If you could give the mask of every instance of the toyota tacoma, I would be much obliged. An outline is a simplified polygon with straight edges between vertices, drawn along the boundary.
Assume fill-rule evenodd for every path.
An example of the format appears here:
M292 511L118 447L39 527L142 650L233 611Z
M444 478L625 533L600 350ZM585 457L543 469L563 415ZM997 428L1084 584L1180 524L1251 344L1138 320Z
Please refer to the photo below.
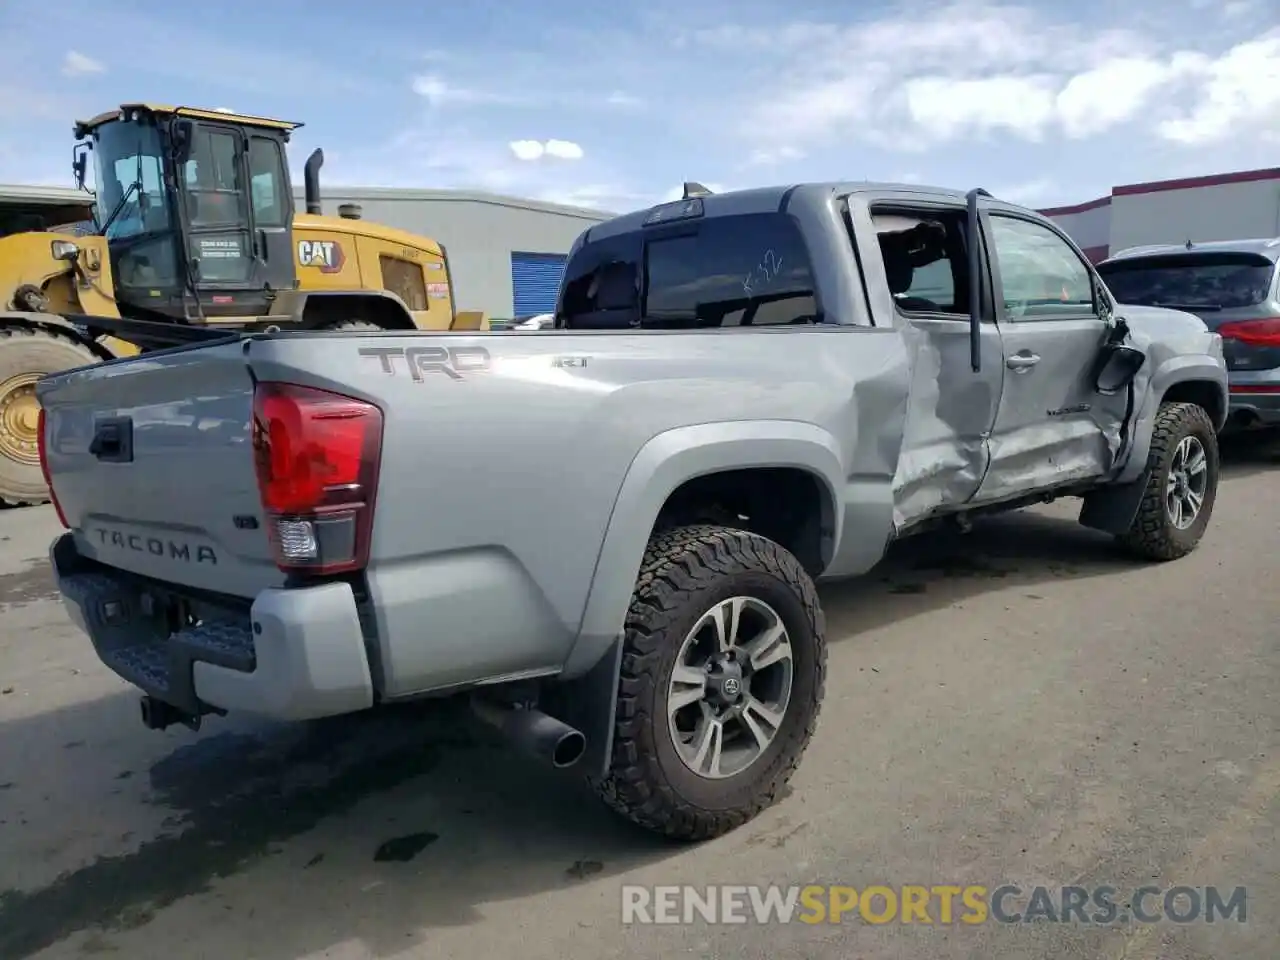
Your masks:
M152 729L240 710L288 721L344 714L426 696L464 695L515 744L557 766L583 769L607 804L646 828L683 840L713 837L746 822L778 797L815 731L826 671L825 623L815 581L864 574L893 541L932 527L1060 498L1080 498L1080 519L1143 559L1169 562L1195 549L1211 519L1218 478L1217 434L1227 414L1227 375L1220 338L1187 312L1119 304L1078 247L1048 219L986 193L875 184L811 184L715 194L689 183L682 199L591 226L572 246L550 329L496 332L243 333L52 375L41 383L40 458L63 526L50 557L66 607L105 665L141 691L143 720Z

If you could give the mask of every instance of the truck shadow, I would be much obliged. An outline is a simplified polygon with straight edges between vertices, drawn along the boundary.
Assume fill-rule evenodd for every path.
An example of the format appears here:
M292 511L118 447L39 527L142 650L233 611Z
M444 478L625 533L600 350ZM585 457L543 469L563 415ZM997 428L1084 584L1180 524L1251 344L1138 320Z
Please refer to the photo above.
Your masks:
M173 904L198 940L210 935L228 954L293 960L355 939L376 955L398 953L414 945L423 928L473 923L481 919L477 906L570 887L677 854L685 848L655 838L608 812L576 779L513 755L454 702L403 707L301 726L249 726L215 722L205 735L175 734L186 743L127 781L139 804L152 804L168 816L159 834L118 855L102 856L34 889L0 890L0 957L19 960L74 937L87 952L124 950L168 937L152 925ZM67 786L27 766L0 795L0 857L10 859L18 842L29 855L42 845L59 857L62 834L92 832L98 849L122 846L107 817L94 812L121 787L119 777L75 778ZM92 736L123 719L122 694L0 726L0 743L27 743L26 756L59 747L68 736ZM60 789L77 790L81 821L44 823L47 845L21 836L40 801L67 804ZM139 727L112 733L152 737Z
M513 755L454 702L416 705L313 724L281 726L214 720L203 733L148 734L138 725L134 696L121 694L0 723L0 859L6 876L23 877L20 858L38 863L32 871L56 879L0 892L0 957L19 960L71 939L85 952L130 950L152 956L179 926L194 938L212 937L226 954L288 960L356 940L374 956L393 955L430 941L430 928L478 923L482 906L564 891L686 853L689 848L662 842L613 816L575 780ZM971 534L933 533L896 544L884 562L863 579L821 587L832 639L855 634L1013 585L1025 600L1040 600L1035 583L1114 574L1142 566L1117 551L1109 537L1078 526L1071 517L1021 511L981 522ZM1249 448L1228 460L1230 477L1270 468ZM66 855L68 836L86 837L97 858ZM78 810L79 821L50 812ZM40 585L22 583L23 596Z

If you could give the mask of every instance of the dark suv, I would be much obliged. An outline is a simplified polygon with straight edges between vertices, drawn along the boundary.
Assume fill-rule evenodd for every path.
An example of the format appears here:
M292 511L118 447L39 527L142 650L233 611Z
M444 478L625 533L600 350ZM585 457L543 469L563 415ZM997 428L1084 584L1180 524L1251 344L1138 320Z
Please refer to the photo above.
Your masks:
M1230 409L1227 428L1280 427L1280 269L1280 237L1129 248L1098 264L1097 269L1119 303L1175 308L1195 314L1221 336L1229 373Z

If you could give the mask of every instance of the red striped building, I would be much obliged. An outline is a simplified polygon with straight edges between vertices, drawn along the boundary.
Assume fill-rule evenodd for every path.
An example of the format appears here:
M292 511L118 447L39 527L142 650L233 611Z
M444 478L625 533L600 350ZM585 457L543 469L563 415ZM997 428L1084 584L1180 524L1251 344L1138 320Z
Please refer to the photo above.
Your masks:
M1079 204L1045 209L1039 211L1055 220L1084 250L1094 263L1122 249L1139 245L1270 237L1280 237L1280 167L1198 177L1115 186L1109 195Z

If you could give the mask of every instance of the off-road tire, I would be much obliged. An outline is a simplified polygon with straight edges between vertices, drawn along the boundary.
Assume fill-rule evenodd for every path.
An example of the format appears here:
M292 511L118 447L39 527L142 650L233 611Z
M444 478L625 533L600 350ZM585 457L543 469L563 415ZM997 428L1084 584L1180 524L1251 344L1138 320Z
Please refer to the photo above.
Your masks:
M694 525L656 532L648 545L625 623L624 644L609 773L593 785L606 804L636 824L669 838L686 841L710 840L740 826L774 803L797 767L815 729L824 692L826 664L825 619L812 581L793 555L773 541L745 531L714 525ZM754 596L770 604L786 624L792 647L794 667L791 696L783 724L764 754L741 774L721 780L704 780L689 770L677 756L668 728L666 700L671 672L682 641L701 616L720 601L739 595Z
M1184 557L1197 547L1210 520L1216 498L1220 461L1216 430L1206 411L1198 405L1185 402L1167 402L1161 404L1156 416L1147 464L1148 474L1147 487L1129 530L1118 538L1122 546L1137 557L1154 561L1168 561ZM1169 518L1166 502L1167 487L1170 481L1170 462L1179 444L1189 435L1197 436L1206 454L1208 476L1203 504L1194 522L1185 530L1175 527Z
M99 362L100 358L87 348L70 338L43 330L20 327L0 328L0 384L23 373L49 374ZM48 503L49 492L38 463L26 463L0 454L0 500L11 506Z

